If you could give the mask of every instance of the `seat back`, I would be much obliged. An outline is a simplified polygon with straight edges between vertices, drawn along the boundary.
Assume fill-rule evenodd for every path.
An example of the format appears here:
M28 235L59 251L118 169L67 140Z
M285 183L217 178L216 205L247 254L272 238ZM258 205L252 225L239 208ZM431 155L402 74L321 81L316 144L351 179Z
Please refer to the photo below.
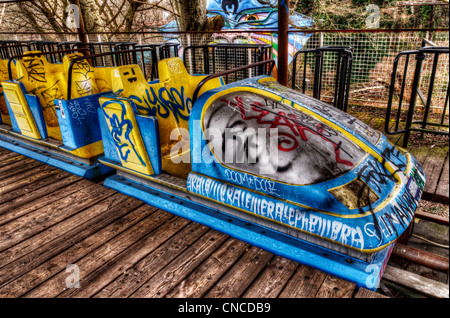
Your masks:
M105 97L100 98L101 107L107 125L119 158L123 167L148 175L154 174L152 166L139 130L133 109L129 101L125 99Z
M111 71L114 67L92 67L86 58L75 62L74 66L72 67L71 94L71 99L77 98L89 95L110 91L112 87L111 78ZM76 58L83 56L81 53L75 53L71 54L64 55L63 61L65 72L68 74L70 63Z
M46 125L48 136L58 140L62 141L61 133L59 127L54 102L55 99L66 99L67 91L66 77L64 72L64 68L62 64L53 64L48 62L44 55L38 56L31 56L26 56L16 63L18 79L23 85L27 94L36 95L39 99ZM25 54L32 54L40 51L30 51Z

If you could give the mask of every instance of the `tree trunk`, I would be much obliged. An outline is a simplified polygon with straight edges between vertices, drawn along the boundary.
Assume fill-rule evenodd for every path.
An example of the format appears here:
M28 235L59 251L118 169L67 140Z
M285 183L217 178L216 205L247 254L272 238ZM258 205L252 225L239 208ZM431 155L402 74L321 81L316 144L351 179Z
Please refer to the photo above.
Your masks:
M99 9L97 5L95 0L79 0L80 7L80 11L83 18L84 25L86 32L104 32L104 29L100 15Z

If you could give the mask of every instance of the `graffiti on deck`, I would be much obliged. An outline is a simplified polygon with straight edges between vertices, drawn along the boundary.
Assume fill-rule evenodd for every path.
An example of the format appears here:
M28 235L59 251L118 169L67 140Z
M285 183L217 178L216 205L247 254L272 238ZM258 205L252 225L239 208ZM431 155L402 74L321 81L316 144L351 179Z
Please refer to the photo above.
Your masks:
M297 148L299 144L296 137L300 136L303 141L308 141L307 132L320 136L324 141L332 144L335 150L335 157L336 161L345 165L352 167L354 164L351 162L340 158L340 148L342 143L340 141L338 144L327 138L331 136L337 136L337 132L322 123L318 123L310 117L292 113L288 114L282 110L277 113L274 113L268 110L260 102L253 102L250 106L251 110L259 114L255 116L247 116L241 97L235 97L236 103L222 99L222 101L231 105L238 107L242 118L244 120L256 119L256 122L261 125L269 125L269 128L277 128L280 126L284 126L289 128L290 133L284 132L280 132L277 134L288 138L279 141L278 149L285 152L291 151ZM289 147L284 147L285 144L292 145ZM265 100L266 104L270 104L268 100ZM266 116L270 113L272 116ZM269 117L269 121L265 118Z

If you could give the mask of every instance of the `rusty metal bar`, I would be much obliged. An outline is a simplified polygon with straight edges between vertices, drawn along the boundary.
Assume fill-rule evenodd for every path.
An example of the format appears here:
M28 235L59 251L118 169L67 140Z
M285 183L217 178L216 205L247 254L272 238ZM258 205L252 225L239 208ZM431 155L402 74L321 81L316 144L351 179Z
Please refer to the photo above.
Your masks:
M277 79L280 84L287 87L288 79L288 57L289 53L288 49L289 43L289 5L289 1L283 0L279 0L278 3L278 52L277 75Z
M289 30L289 33L340 33L390 33L413 32L449 32L450 28L435 28L431 29L427 28L406 28L404 29L368 29L346 30L336 29L338 30L316 29L303 29ZM127 32L123 31L121 32L86 32L85 35L96 35L100 34L115 35L122 34L126 35L141 34L154 34L161 35L162 33L175 34L209 34L212 32L206 31L172 31L168 32L152 31L131 31ZM62 34L67 35L69 34L77 36L78 32L52 32L0 32L0 34L5 35L56 35L54 34L60 35ZM232 30L226 30L216 33L266 33L268 32L277 34L279 30L273 29L260 29L256 30L240 31Z
M213 74L210 75L206 77L199 83L194 91L192 101L193 105L194 104L198 97L201 87L208 81L214 78L224 76L231 73L236 72L250 68L262 66L267 64L269 68L267 73L269 76L272 71L275 64L275 60L271 59L269 60L262 61L247 65L235 68L221 72Z
M449 226L449 219L446 217L441 216L432 214L430 213L420 211L416 211L414 216L423 220L425 220L433 222L447 226Z
M449 272L449 259L429 252L417 249L398 243L396 243L393 250L392 255L394 255L401 258L412 262L426 267L444 272Z

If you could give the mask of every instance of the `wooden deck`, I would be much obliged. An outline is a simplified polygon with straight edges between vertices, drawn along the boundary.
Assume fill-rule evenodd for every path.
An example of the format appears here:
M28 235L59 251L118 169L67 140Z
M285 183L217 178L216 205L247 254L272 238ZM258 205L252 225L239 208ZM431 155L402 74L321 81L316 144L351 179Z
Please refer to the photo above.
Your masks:
M364 289L357 290L354 284L273 254L196 223L155 208L103 186L1 148L0 149L0 298L37 297L90 297L113 298L125 297L140 298L146 297L191 298L358 298L386 297ZM445 147L420 146L413 143L407 148L422 164L427 177L424 198L449 203L449 179L448 136ZM376 129L383 131L384 119L369 110L361 113L351 108L349 113L361 119ZM402 135L388 136L392 143L401 144ZM79 289L67 287L79 277Z
M362 298L385 297L364 289L357 291L354 284L270 253L199 224L155 208L103 186L6 150L0 149L0 298L36 297L99 297L103 298L116 297L223 298L307 298ZM79 277L79 288L67 288Z

